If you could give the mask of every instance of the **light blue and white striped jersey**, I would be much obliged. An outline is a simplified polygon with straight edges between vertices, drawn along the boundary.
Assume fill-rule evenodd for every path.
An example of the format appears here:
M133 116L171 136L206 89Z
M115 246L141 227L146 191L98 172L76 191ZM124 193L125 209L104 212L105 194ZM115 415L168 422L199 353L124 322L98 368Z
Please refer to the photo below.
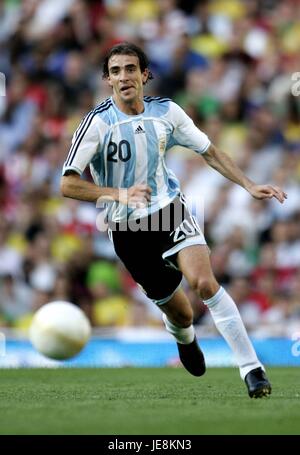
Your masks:
M108 219L117 222L125 220L129 216L136 218L146 216L168 205L180 192L180 186L178 180L172 171L166 167L164 156L166 151L175 145L180 145L191 149L201 154L207 150L210 144L208 137L196 127L192 120L177 104L166 98L144 96L144 111L137 115L128 115L119 110L111 96L85 116L74 134L71 147L63 168L63 176L69 169L81 174L89 164L94 183L102 187L127 188L137 184L147 184L152 188L151 201L145 209L133 210L117 201L108 204Z

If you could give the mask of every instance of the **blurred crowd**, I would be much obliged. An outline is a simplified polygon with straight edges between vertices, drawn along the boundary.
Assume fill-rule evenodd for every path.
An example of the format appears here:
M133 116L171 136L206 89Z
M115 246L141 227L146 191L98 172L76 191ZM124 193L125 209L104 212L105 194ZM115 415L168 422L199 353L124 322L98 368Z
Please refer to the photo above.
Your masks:
M84 115L112 93L102 77L103 57L113 44L126 40L143 47L149 57L154 78L146 87L146 94L168 96L181 105L213 142L237 161L246 174L257 183L273 183L282 187L289 197L283 205L274 200L256 201L245 191L205 165L203 159L189 149L177 148L169 152L168 163L180 179L183 191L199 217L210 248L213 267L218 281L227 288L238 305L248 329L255 334L287 335L300 328L300 83L300 51L300 4L298 0L214 0L208 1L140 0L0 0L0 71L6 77L6 96L0 96L0 326L22 328L27 327L35 310L50 300L69 300L83 308L95 327L161 325L160 313L135 284L115 255L106 233L97 228L98 209L94 205L61 198L59 187L62 166L74 131ZM212 323L202 303L187 289L194 306L196 324L210 327ZM87 170L85 178L91 178Z

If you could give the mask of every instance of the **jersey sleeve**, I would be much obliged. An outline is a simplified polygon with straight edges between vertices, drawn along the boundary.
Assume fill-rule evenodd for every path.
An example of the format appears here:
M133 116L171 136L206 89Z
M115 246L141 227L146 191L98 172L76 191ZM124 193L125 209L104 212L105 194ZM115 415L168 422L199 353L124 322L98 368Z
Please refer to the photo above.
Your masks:
M173 132L173 138L177 144L191 149L198 153L202 154L206 152L211 143L207 135L203 132L197 127L189 116L185 113L183 109L174 102L170 102L170 110L168 114L174 129Z
M100 130L99 128L97 116L90 112L82 121L73 135L71 146L66 160L63 166L62 175L65 175L66 172L70 170L74 171L81 175L87 166L91 161L101 146Z

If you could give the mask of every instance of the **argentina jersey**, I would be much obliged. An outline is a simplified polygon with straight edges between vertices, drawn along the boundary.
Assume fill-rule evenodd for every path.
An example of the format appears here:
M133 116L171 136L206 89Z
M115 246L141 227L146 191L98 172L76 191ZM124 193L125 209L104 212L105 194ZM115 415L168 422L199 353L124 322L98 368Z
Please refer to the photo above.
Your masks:
M180 183L172 171L165 166L165 152L174 145L180 145L192 149L198 153L205 153L210 144L208 137L195 126L193 122L179 106L167 98L144 96L144 111L137 115L128 115L119 110L112 97L107 99L86 115L73 135L72 144L63 168L63 175L71 170L81 174L89 164L94 183L101 187L126 188L139 184L146 184L152 188L151 200L145 208L134 209L117 201L107 202L107 213L109 221L118 222L124 221L130 217L134 219L149 215L168 205L180 192Z

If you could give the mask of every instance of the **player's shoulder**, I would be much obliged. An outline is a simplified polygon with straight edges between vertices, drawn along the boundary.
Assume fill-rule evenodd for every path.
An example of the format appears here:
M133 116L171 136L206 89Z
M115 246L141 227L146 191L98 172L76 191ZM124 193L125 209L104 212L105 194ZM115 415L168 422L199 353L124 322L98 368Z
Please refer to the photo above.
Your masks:
M95 115L101 116L112 108L113 108L113 103L111 97L109 97L103 101L92 110L91 112Z
M106 111L112 106L112 102L111 98L108 98L95 107L88 112L87 113L82 120L83 121L84 121L88 118L93 118Z
M172 101L170 98L157 96L144 96L144 101L148 104L164 104L168 103Z
M100 124L106 123L105 118L105 114L112 108L113 104L111 98L107 98L88 112L83 118L79 126L80 127L83 125L94 125L100 122Z
M144 96L144 102L147 109L147 112L151 115L160 117L165 116L168 112L170 108L171 99L167 98L168 97L150 96Z
M177 112L181 112L182 108L175 102L171 99L167 97L151 96L144 96L144 102L148 104L150 106L156 106L156 107L160 106L164 106L169 110Z

